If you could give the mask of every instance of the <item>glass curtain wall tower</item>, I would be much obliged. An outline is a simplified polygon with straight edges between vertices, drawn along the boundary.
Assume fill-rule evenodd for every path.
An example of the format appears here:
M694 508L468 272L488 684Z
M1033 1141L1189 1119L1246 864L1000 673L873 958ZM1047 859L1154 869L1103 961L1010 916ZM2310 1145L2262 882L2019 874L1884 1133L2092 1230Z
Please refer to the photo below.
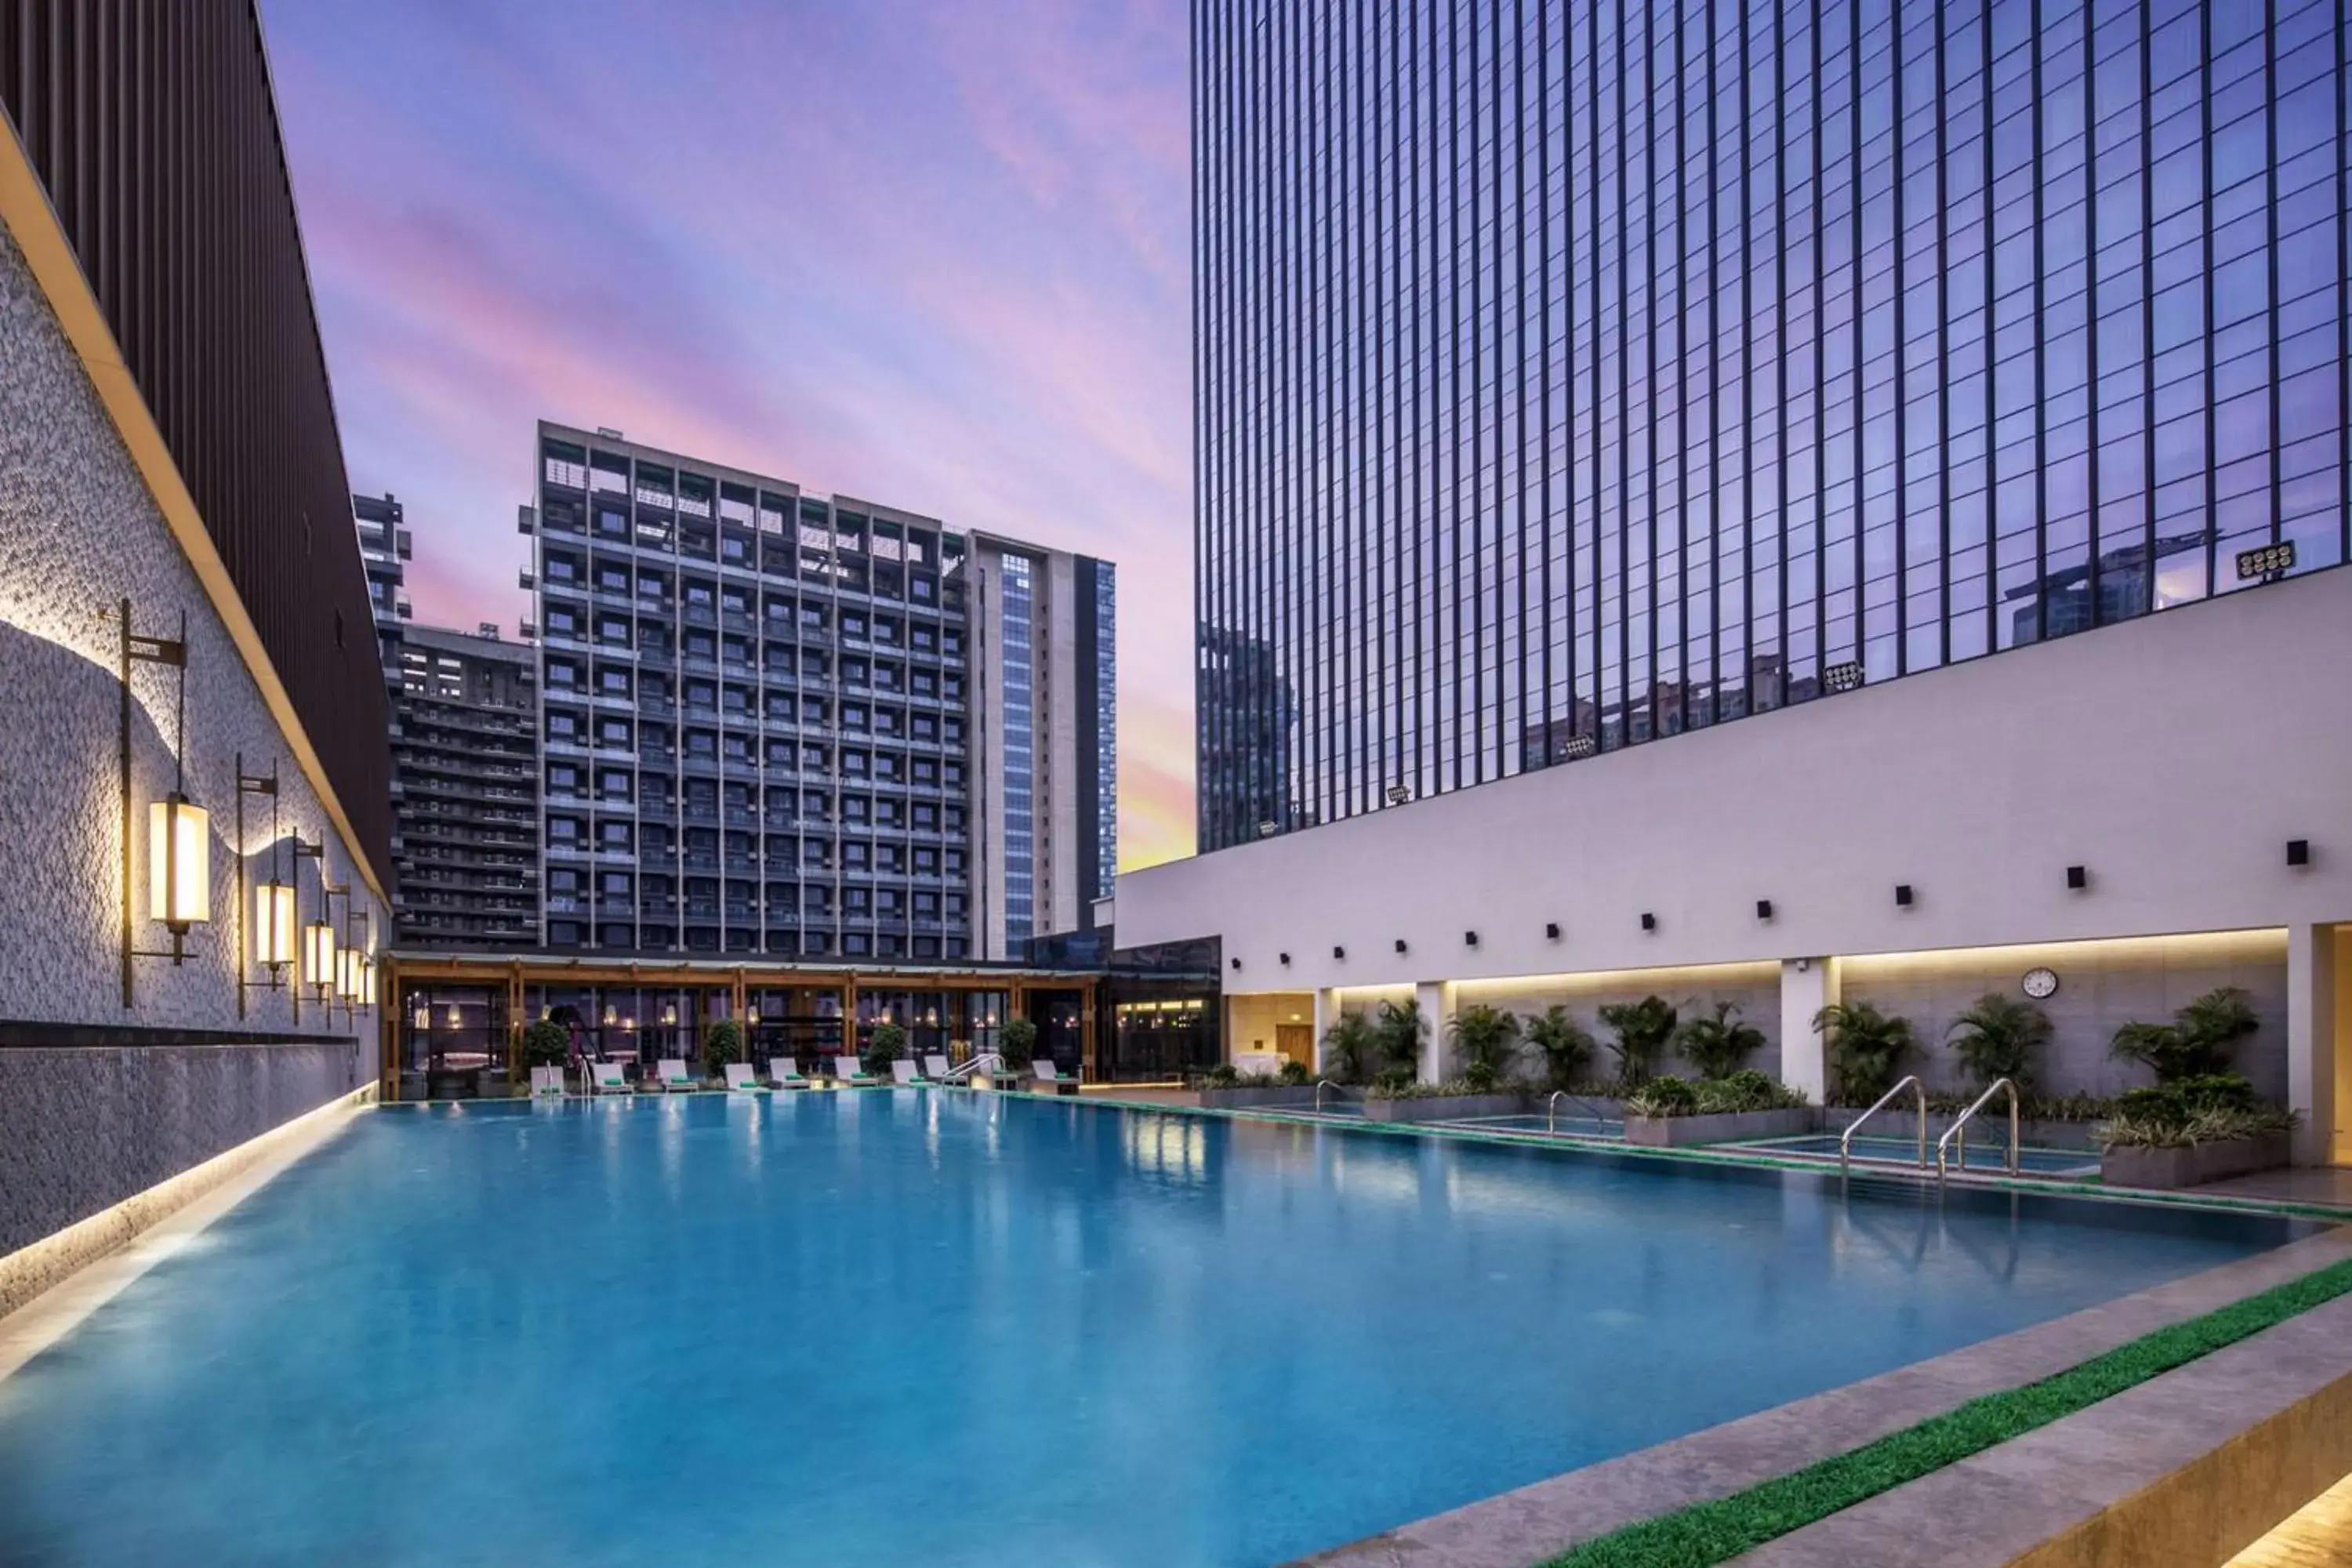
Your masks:
M2346 24L2334 0L1763 0L1750 5L1534 0L1196 0L1194 31L1200 841L1203 850L1764 711L2339 563L2347 555Z

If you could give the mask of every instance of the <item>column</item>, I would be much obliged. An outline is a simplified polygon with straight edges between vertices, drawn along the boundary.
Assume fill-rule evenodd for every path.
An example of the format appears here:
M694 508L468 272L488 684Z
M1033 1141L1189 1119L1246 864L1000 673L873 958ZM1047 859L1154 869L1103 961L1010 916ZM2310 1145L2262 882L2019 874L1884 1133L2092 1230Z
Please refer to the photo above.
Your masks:
M1334 988L1323 988L1314 992L1312 1062L1316 1075L1320 1079L1325 1070L1324 1038L1327 1032L1338 1020L1341 1012L1338 990Z
M2336 1026L2335 927L2297 923L2288 928L2287 977L2288 1036L2288 1104L2303 1119L2295 1139L2294 1161L2297 1164L2326 1165L2332 1163L2336 1129Z
M1814 1029L1813 1020L1821 1010L1842 1000L1838 960L1832 956L1818 956L1783 960L1780 979L1780 1078L1785 1085L1804 1094L1815 1105L1824 1104L1829 1077L1823 1037Z
M1416 999L1426 1029L1419 1077L1423 1082L1433 1084L1444 1081L1454 1005L1455 987L1452 982L1423 982L1416 985Z

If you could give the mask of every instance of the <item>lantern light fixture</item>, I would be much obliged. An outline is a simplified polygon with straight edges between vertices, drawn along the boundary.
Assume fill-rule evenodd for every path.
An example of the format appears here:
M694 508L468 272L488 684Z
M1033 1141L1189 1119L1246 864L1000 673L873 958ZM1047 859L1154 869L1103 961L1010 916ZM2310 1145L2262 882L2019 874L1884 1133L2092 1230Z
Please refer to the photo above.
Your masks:
M297 916L295 888L274 879L257 885L254 901L254 962L276 972L296 960Z
M361 961L359 1005L367 1008L374 1008L378 1004L378 966L373 956L362 956Z
M431 1025L431 1011L428 1004L420 1001L415 1008L412 1020L414 1027L420 1032L429 1031Z
M185 962L187 932L193 926L209 921L209 815L187 795L185 774L185 711L186 620L183 611L176 640L135 634L131 600L126 596L120 601L119 724L121 975L123 1006L134 1005L133 962L138 956L168 958L176 966ZM132 667L135 663L156 663L177 670L173 745L174 784L163 798L150 804L147 847L149 858L148 918L163 924L173 939L169 950L140 950L134 944L135 909L132 873L133 817L131 751Z
M663 1008L662 1022L665 1026L675 1026L677 1021L677 1008L674 1004L667 1004Z
M460 1012L459 1005L453 1002L447 1005L446 1017L447 1026L452 1031L460 1027Z
M315 990L322 1000L327 996L336 975L337 938L331 921L320 920L305 924L303 948L303 981Z
M150 918L169 927L177 941L190 926L209 921L209 814L176 790L149 806Z
M605 1027L614 1026L617 1021L617 1008L614 1005L608 1004L603 1010L603 1023Z

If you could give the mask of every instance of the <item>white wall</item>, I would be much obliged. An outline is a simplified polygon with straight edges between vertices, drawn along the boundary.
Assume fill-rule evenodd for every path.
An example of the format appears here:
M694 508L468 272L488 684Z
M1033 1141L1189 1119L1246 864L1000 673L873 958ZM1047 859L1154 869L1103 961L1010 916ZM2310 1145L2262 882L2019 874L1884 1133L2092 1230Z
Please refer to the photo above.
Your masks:
M2352 571L2325 573L1505 781L1122 876L1117 892L1122 946L1216 934L1244 967L1224 976L1228 991L1342 987L2283 926L2352 919ZM2310 839L2315 864L2297 871L2284 864L2287 839ZM2067 865L2089 867L2087 891L2065 889ZM1912 909L1894 905L1898 881L1917 889ZM1775 919L1757 920L1757 900L1773 900Z

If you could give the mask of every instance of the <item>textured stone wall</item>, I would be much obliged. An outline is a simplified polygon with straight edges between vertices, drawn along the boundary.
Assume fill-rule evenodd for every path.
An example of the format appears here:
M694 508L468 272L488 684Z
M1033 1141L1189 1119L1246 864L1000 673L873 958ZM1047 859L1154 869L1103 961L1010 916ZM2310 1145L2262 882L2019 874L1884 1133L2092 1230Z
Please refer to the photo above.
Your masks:
M237 856L265 876L272 843L268 799L249 796L243 841L236 835L236 765L280 779L279 833L327 843L326 877L349 887L382 947L391 928L292 754L256 682L167 525L14 241L0 230L0 838L8 860L0 880L0 1024L70 1024L168 1030L339 1037L345 1044L256 1047L220 1055L153 1048L89 1053L0 1049L0 1252L29 1240L26 1226L61 1224L337 1095L373 1070L375 1019L306 1004L298 1017L289 992L255 990L239 1015ZM212 921L193 931L186 963L138 959L133 1005L125 1007L121 989L121 795L118 776L120 600L129 595L141 634L187 638L184 742L181 742L176 671L137 665L132 679L131 861L135 946L168 947L168 933L146 921L145 808L175 783L174 749L184 754L187 794L211 813ZM304 920L322 907L318 861L299 870ZM310 520L317 528L349 527L341 516Z
M0 1257L119 1202L361 1086L362 1067L350 1047L323 1045L0 1050Z

